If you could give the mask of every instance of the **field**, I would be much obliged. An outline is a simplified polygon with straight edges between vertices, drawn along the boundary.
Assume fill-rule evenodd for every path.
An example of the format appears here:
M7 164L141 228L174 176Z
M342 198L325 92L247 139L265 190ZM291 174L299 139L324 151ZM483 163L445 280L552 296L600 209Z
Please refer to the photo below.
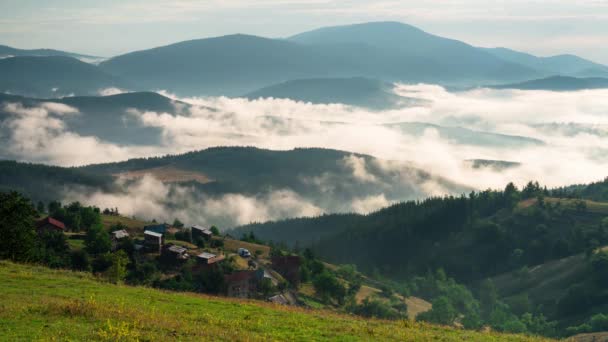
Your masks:
M549 197L544 198L545 202L553 204L560 203L564 207L570 209L576 209L577 202L584 202L586 206L586 211L591 213L600 214L608 214L608 203L604 202L598 202L587 200L583 200ZM537 203L537 199L533 198L520 202L518 205L519 208L526 208L531 206Z
M542 341L545 339L514 335L505 335L488 332L473 332L406 321L369 320L322 311L316 311L280 306L259 302L236 300L192 294L166 292L142 287L132 287L102 283L88 274L54 270L36 266L19 265L0 260L0 340L14 341L23 340L95 340L116 341L189 340L238 341L281 340L311 341L325 340L353 341L357 340L436 341Z
M131 180L142 178L147 175L151 176L163 182L169 183L176 182L183 182L194 181L203 184L213 181L205 175L199 172L182 170L169 166L163 166L161 167L153 168L142 170L125 172L113 175L113 176Z
M108 215L102 215L102 223L104 227L109 228L115 224L120 223L126 226L129 233L134 234L143 234L143 227L152 223L149 223L139 220L122 216Z

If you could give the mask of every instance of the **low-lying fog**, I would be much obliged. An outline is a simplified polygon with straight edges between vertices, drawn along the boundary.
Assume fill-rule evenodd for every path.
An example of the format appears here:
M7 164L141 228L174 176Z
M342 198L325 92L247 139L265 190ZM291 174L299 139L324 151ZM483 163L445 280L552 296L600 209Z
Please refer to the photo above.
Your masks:
M291 149L297 147L322 147L366 154L385 160L410 163L417 167L460 184L478 189L502 188L511 180L520 186L532 179L550 187L595 181L606 177L608 168L608 90L593 90L565 92L478 89L452 93L437 85L418 85L397 85L395 91L400 95L429 100L426 106L383 111L371 111L339 104L319 105L282 99L202 98L181 98L162 92L166 96L193 105L188 109L177 103L175 113L142 112L132 109L123 114L138 119L143 125L162 129L162 144L158 146L123 146L69 131L63 121L66 116L80 115L76 109L64 105L47 103L35 108L25 108L19 104L4 104L4 110L10 114L3 123L6 143L5 153L23 160L68 166L124 160L129 158L165 154L173 154L215 146L253 146L270 149ZM234 210L234 224L289 216L318 214L327 210L293 196L295 203L287 202L285 193L246 204L254 208L261 206L265 210ZM464 161L474 159L499 160L520 163L507 168L493 166L474 168ZM386 205L391 201L374 194L375 205L352 205L350 210L364 212ZM72 195L82 200L90 200L101 205L112 201L108 194ZM276 198L300 209L287 212L270 203ZM444 189L426 185L426 195L440 195ZM127 214L142 213L133 205L129 206L125 203ZM366 178L365 166L351 169ZM224 207L210 199L207 208ZM489 136L481 132L502 134ZM108 94L118 91L113 89L104 92Z

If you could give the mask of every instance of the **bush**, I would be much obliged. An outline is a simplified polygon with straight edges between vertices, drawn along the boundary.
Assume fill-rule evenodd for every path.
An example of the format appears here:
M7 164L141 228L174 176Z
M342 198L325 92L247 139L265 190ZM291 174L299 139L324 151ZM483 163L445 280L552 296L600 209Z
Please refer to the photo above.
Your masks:
M87 252L94 255L106 253L111 250L111 241L108 232L104 230L101 224L94 225L87 231L85 239L85 244Z
M434 300L432 304L433 304L432 309L429 311L421 313L416 317L418 320L425 321L430 323L446 325L452 325L456 319L458 315L458 313L448 298L444 296L441 296Z
M367 298L359 305L354 305L349 308L349 311L354 314L366 317L371 317L385 319L396 319L404 317L401 313L386 303L376 299L371 299ZM405 311L407 311L407 307L405 307Z
M87 252L83 250L76 250L71 252L70 256L71 268L78 271L91 271L91 262L89 256Z
M327 271L324 271L319 274L313 278L313 285L316 292L325 302L329 302L330 299L334 299L338 304L343 305L346 293L346 289L338 279L331 273Z

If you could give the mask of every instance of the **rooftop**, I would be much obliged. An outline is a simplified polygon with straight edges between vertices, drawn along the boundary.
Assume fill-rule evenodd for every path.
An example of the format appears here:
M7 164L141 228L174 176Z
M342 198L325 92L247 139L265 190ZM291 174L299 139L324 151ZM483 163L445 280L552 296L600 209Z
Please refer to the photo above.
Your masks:
M162 238L163 235L161 233L153 232L155 231L146 230L145 232L144 230L144 235L148 235L157 237Z
M202 253L197 256L198 257L204 259L211 259L216 257L217 255L211 253L205 252Z
M175 253L182 254L187 252L187 248L181 246L175 245L173 245L169 247L168 250Z
M38 222L38 226L42 226L46 224L49 224L54 226L63 230L67 229L66 228L64 223L49 216Z
M129 237L129 233L125 230L118 230L111 233L116 239L120 239L124 238Z

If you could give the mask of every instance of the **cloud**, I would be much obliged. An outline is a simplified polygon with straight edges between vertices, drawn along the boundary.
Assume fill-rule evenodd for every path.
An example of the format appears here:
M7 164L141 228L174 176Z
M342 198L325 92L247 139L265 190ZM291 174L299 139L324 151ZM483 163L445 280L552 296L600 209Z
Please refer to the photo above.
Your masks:
M291 190L283 189L256 196L248 196L236 193L230 193L217 196L209 196L200 194L192 187L173 184L165 184L151 176L147 175L135 181L129 181L123 178L116 179L117 187L123 190L119 193L111 193L99 191L88 193L76 190L68 191L64 196L64 201L78 201L103 208L111 208L118 207L122 215L141 218L147 220L155 219L159 221L170 222L177 218L189 225L199 224L206 225L216 225L223 229L250 223L281 219L290 217L313 216L322 214L323 210L317 207Z
M160 200L143 190L129 190L132 194L141 193L140 200L129 202L129 196L124 197L124 205L133 214L147 216L159 204L172 215L191 218L193 222L214 219L239 223L290 216L315 215L323 212L346 211L368 212L395 201L443 195L454 189L453 183L476 189L501 188L512 181L521 186L533 179L551 187L590 182L605 178L608 167L608 90L591 90L564 92L478 89L461 92L448 92L439 85L398 85L398 94L429 100L430 105L375 112L339 104L317 105L282 99L180 98L164 93L172 98L188 103L190 107L181 107L170 113L129 111L129 115L145 126L156 127L162 131L162 144L155 146L121 146L90 136L81 136L67 129L65 119L78 114L72 107L44 104L32 109L13 104L3 106L10 115L3 124L9 139L6 148L11 154L25 160L67 165L124 160L130 158L182 152L216 146L246 146L283 150L299 147L322 147L369 155L378 159L352 155L340 161L341 173L324 173L303 177L301 181L308 194L290 189L277 189L272 192L249 195L235 193L195 200L199 205L182 204L188 211L173 209L162 201L166 193L160 188ZM505 169L490 167L473 168L467 159L499 160L517 162L521 165ZM434 124L414 133L400 128L395 123ZM545 144L529 144L517 136L539 139ZM189 188L169 188L176 193L185 192L191 197ZM467 138L459 140L445 134L445 130ZM489 145L482 142L488 139L498 142ZM171 192L170 198L177 201L180 197ZM474 131L483 131L481 140ZM462 131L453 127L462 127L473 131Z
M387 199L383 193L379 195L370 196L363 198L358 198L354 199L351 205L354 212L365 214L375 211L388 206L390 203Z
M362 157L358 157L354 155L349 156L344 158L343 162L346 167L350 168L354 177L359 181L364 182L368 182L372 183L377 181L376 177L370 173L366 169L366 160Z
M68 130L64 118L70 115L80 115L77 109L60 103L46 102L36 107L25 107L19 103L8 103L3 105L2 110L8 114L7 119L2 122L0 126L6 139L2 144L0 148L4 153L17 159L67 166L75 166L115 160L123 160L138 156L145 156L160 152L161 148L154 146L122 146L103 141L93 136L82 136Z
M97 93L101 96L108 96L121 94L129 92L128 91L115 87L111 87L107 88L101 89Z

